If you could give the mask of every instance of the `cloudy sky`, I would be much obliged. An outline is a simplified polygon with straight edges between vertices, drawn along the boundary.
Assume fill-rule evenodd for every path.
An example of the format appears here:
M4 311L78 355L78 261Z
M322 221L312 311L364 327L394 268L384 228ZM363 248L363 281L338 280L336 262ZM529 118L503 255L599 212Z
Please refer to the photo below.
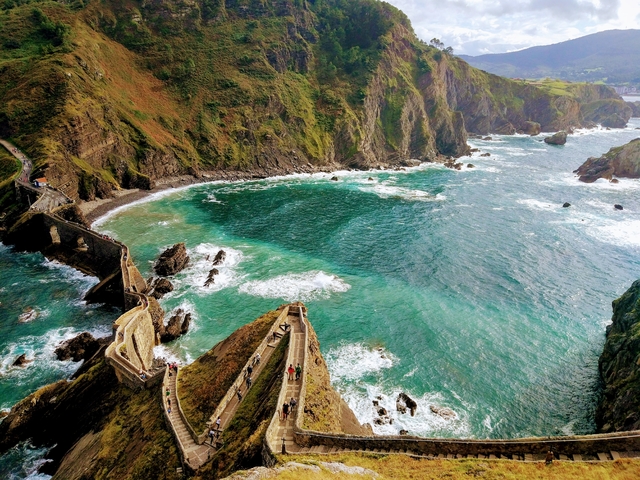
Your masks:
M640 0L386 0L408 14L418 36L427 41L435 37L454 48L456 54L478 55L486 53L500 53L517 50L533 46L556 43L604 30L640 28Z

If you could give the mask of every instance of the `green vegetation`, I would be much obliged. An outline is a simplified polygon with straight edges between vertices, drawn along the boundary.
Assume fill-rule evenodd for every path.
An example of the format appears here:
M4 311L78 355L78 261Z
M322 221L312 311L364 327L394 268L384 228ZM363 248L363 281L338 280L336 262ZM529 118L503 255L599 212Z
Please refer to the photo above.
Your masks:
M0 145L0 211L6 214L11 207L14 195L14 186L13 181L20 171L21 166L19 161L2 147Z
M4 451L17 443L31 438L35 445L55 445L48 455L54 460L43 468L52 475L60 464L59 478L72 479L88 478L99 479L126 478L140 480L151 478L177 479L176 469L180 464L175 443L164 422L159 387L134 393L116 380L112 367L107 364L103 356L99 356L83 367L73 382L62 381L42 388L19 403L7 419L0 424L0 451Z
M225 340L218 344L191 364L180 370L178 378L178 390L181 408L192 427L200 434L204 430L207 422L224 396L264 338L278 316L280 311L271 311L237 330Z
M289 335L285 335L276 348L264 369L242 401L234 417L223 433L222 440L224 445L216 454L210 463L206 464L198 474L198 478L222 478L230 475L233 471L262 465L262 457L263 441L270 422L277 409L277 401L282 382L282 376L286 366L286 356L289 343Z
M360 466L377 472L381 478L398 480L419 479L436 479L465 480L478 477L490 480L530 480L631 480L640 477L640 460L619 460L615 462L604 462L596 464L581 462L554 462L548 466L542 461L536 463L493 460L464 459L460 460L437 460L417 459L402 455L354 454L334 454L330 455L283 456L278 459L283 463L288 461L314 465L320 462L340 462L350 466ZM308 480L343 479L354 478L353 475L332 473L323 468L318 474L304 469L304 478ZM301 470L279 473L272 478L280 480L292 480L300 478Z

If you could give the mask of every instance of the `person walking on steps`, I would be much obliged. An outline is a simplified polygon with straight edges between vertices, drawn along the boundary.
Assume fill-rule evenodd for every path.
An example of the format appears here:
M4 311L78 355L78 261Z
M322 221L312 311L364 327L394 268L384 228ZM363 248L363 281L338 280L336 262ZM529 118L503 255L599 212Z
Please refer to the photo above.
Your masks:
M254 360L254 364L257 365L261 364L260 363L260 358L261 358L259 353L256 353Z
M295 380L299 380L301 375L302 369L299 362L295 368Z
M282 412L283 416L283 420L286 422L289 412L289 404L285 402L283 405Z
M297 404L297 402L294 397L291 397L289 404L290 406L290 410L292 414L295 408Z
M287 371L288 375L288 380L293 380L293 375L295 371L292 364L290 364Z

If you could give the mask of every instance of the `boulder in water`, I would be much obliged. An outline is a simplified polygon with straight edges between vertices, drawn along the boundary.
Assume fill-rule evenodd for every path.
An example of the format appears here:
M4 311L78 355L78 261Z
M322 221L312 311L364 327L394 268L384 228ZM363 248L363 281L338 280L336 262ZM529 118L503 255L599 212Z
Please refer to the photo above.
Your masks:
M169 276L174 275L184 269L187 265L189 261L189 258L187 254L185 243L180 242L174 245L163 252L157 261L154 267L157 274L161 276Z
M167 279L162 277L157 277L155 278L149 278L147 282L148 287L147 291L147 295L157 299L161 298L166 294L174 290L173 284Z
M219 250L215 257L213 261L213 265L220 265L225 261L226 257L226 252L223 250Z
M55 350L55 352L57 359L63 361L71 359L75 362L82 360L87 360L93 356L97 352L100 347L100 342L87 332L83 332L75 337L60 344Z
M467 168L470 169L475 168L475 165L470 163L468 165L467 163Z
M623 210L623 206L619 204L615 204L614 207L617 210Z
M568 202L566 202L563 204L563 208L567 208L571 206L572 205Z
M430 405L430 410L435 414L447 420L456 418L457 414L451 409L447 407L441 407L434 405Z
M564 131L560 131L549 137L544 138L544 142L551 145L562 145L566 144L567 137L567 133Z
M161 341L164 343L172 341L179 337L181 335L187 333L190 324L191 314L181 309L177 309L174 314L170 319L164 330L164 332L161 337Z
M331 181L339 181L339 178L337 176L333 176L331 179Z
M26 323L31 321L37 318L37 311L31 307L26 307L23 312L18 318L19 323Z
M488 152L486 152L480 155L482 157L489 157L492 155Z
M26 354L20 354L12 364L12 366L17 366L22 367L31 362L33 360L30 360L26 358Z
M412 399L405 393L401 392L396 400L396 404L397 410L401 413L406 413L406 410L409 409L411 413L411 416L414 416L417 408L417 403Z
M209 272L208 277L204 284L204 288L209 286L215 282L215 275L218 275L219 273L218 269L214 268Z

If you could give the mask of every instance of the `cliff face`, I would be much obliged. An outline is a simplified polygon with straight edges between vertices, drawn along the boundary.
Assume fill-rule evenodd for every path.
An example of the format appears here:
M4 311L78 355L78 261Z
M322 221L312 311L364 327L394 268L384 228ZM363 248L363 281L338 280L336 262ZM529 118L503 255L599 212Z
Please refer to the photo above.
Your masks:
M620 147L611 148L608 152L599 158L591 157L573 173L579 174L579 180L586 183L592 183L601 178L612 181L613 177L626 178L640 178L640 137Z
M0 51L0 136L12 136L36 161L36 171L75 200L109 196L117 188L151 188L155 182L169 176L230 172L243 176L262 176L341 166L365 168L381 164L397 164L411 157L430 162L442 156L458 156L467 152L466 133L499 133L528 132L538 124L545 131L584 125L585 112L580 103L593 104L589 116L602 110L619 121L627 114L619 109L609 90L585 85L574 93L503 79L479 70L418 40L405 15L386 3L352 0L258 2L172 1L107 1L87 4L31 3L0 11L0 42L11 47Z
M596 423L599 431L604 433L617 431L640 430L640 377L639 373L640 357L640 280L638 280L619 298L613 302L613 312L612 323L607 329L607 334L604 349L599 361L599 369L604 385L604 392L596 413Z

